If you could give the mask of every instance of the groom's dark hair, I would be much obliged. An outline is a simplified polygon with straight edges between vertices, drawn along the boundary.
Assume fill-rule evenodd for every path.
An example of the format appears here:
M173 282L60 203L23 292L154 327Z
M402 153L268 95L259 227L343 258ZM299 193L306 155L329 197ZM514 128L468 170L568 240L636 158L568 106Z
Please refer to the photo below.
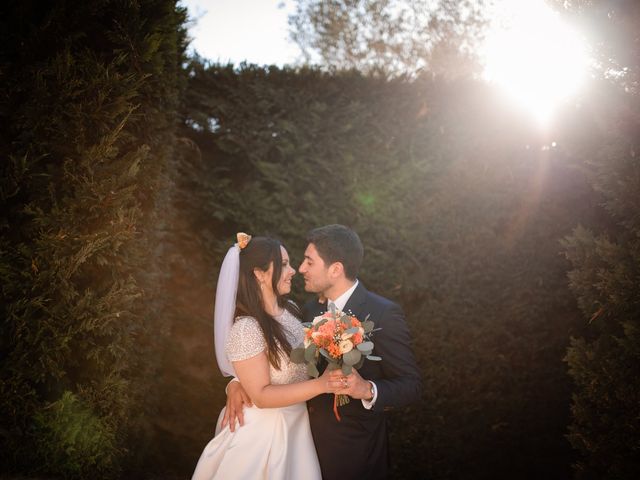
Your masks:
M362 262L364 250L359 237L356 232L345 226L337 224L333 224L317 228L311 231L307 236L307 242L313 244L324 262L328 265L339 262L343 264L346 277L351 280L355 280Z

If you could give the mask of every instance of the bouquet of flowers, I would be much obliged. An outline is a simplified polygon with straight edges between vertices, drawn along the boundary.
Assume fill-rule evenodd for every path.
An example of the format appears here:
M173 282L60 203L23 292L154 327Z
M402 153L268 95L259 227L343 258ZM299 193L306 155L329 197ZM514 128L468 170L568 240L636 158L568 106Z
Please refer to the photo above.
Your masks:
M306 363L308 374L316 379L319 375L317 363L321 356L325 358L328 363L327 367L331 370L341 369L344 375L350 375L353 368L357 369L361 367L365 359L380 361L380 357L371 355L374 345L369 339L369 335L374 329L374 323L368 320L369 316L362 322L352 315L348 315L332 306L330 310L319 316L315 317L311 323L303 323L305 333L303 346L293 349L291 353L291 360L295 363ZM334 412L339 422L340 420L337 407L347 404L350 400L349 396L335 394L334 399Z

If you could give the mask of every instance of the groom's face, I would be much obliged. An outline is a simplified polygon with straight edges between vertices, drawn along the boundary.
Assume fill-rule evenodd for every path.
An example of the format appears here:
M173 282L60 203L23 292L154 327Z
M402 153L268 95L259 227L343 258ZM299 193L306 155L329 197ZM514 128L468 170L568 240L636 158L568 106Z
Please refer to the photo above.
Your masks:
M298 270L304 276L305 288L306 292L322 293L329 289L332 285L328 267L319 255L314 244L310 243L307 247L304 254L304 259Z

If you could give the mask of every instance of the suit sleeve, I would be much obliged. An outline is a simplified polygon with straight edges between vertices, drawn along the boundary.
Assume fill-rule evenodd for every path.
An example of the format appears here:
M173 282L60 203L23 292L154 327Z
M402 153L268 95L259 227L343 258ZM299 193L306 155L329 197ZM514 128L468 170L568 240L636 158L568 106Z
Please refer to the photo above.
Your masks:
M411 337L402 310L398 305L391 303L381 316L380 325L381 329L372 339L375 345L374 354L382 357L380 368L382 369L382 378L374 379L378 392L378 396L373 411L381 411L389 407L403 407L420 399L422 388L421 376L411 346Z

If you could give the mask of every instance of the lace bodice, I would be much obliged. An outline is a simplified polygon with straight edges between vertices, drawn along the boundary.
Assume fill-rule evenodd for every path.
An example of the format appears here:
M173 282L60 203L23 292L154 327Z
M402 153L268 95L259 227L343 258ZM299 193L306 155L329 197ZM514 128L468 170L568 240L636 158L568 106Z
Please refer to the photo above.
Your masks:
M227 340L225 351L229 359L233 362L247 359L259 354L266 349L266 343L261 329L256 319L252 317L237 317L232 327ZM288 384L308 379L305 364L293 364L287 356L280 356L280 370L275 369L270 363L270 379L272 384ZM283 326L287 338L292 348L296 348L303 343L304 331L300 321L285 309L282 314L274 318Z

